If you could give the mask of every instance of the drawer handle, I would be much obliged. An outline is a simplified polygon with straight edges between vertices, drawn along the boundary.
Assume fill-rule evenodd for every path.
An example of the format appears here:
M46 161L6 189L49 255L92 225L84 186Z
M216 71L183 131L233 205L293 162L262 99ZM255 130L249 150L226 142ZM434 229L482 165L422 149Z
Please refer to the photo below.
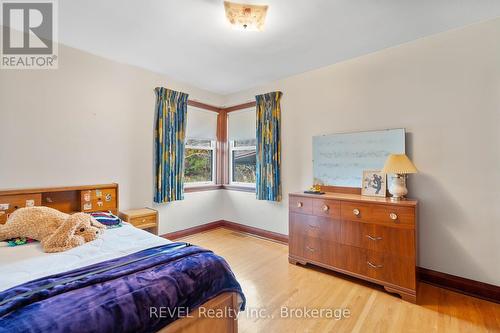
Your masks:
M307 246L306 245L306 249L311 252L314 252L316 250L314 248Z
M323 205L322 210L325 212L329 210L329 206L327 205Z
M376 241L384 239L381 237L374 237L370 235L366 235L367 238L373 241Z
M303 203L299 201L300 202L297 202L296 206L299 208L303 207Z
M395 213L391 212L389 215L390 219L395 221L396 220L398 219L398 215Z
M309 224L307 225L311 228L319 229L318 228L320 227L315 225Z
M376 269L383 268L383 265L378 265L374 264L369 261L367 261L368 266L370 266L372 268Z
M360 210L356 208L354 210L353 208L353 213L355 216L359 216L360 214Z

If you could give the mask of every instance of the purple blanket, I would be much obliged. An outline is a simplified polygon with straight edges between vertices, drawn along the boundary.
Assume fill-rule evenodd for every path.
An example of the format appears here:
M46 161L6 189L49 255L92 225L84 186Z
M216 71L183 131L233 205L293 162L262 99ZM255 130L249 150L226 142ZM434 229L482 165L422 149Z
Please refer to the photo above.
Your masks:
M133 254L64 273L50 276L22 284L0 293L0 332L154 332L167 325L194 308L224 292L231 291L239 293L243 301L241 308L243 311L245 299L240 286L225 260L210 251L184 243L173 243L138 252Z

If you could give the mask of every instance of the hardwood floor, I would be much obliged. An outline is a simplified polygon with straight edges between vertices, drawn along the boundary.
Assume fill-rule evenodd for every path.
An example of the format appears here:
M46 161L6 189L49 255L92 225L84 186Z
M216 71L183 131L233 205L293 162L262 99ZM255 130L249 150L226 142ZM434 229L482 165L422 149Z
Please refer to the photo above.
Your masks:
M221 228L179 239L213 250L227 260L241 284L247 299L247 310L239 315L239 332L387 332L500 332L500 305L421 283L419 287L419 305L408 303L384 291L381 287L359 280L317 268L306 268L288 263L288 246ZM281 318L281 307L284 313L295 311L296 317L300 317L300 313L304 307L321 309L329 318ZM346 308L351 312L349 317L336 320L329 311ZM260 318L256 313L261 308Z

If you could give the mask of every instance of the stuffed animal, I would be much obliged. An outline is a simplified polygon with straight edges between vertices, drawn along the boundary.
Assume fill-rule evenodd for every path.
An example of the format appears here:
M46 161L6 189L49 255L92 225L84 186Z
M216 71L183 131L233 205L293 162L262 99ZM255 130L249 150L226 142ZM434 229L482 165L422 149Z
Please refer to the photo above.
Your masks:
M75 213L71 215L63 213L55 209L39 206L41 207L31 207L21 208L12 213L5 224L0 226L0 241L12 238L23 237L34 239L40 241L44 251L49 253L65 251L96 239L104 232L105 226L96 221L93 217L85 213Z

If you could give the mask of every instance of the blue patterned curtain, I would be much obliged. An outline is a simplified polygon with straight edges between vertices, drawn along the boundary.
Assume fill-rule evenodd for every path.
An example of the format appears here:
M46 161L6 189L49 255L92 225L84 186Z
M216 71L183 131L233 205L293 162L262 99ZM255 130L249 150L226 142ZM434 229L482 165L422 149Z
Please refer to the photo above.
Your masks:
M154 201L157 203L163 203L183 199L184 195L183 185L184 181L184 157L185 135L187 107L188 94L167 89L161 87L155 89L156 96L155 121L155 188Z
M256 169L256 192L258 200L281 201L282 196L281 187L281 114L280 101L282 94L281 92L273 92L256 96L257 118L257 145L256 152L257 156Z

